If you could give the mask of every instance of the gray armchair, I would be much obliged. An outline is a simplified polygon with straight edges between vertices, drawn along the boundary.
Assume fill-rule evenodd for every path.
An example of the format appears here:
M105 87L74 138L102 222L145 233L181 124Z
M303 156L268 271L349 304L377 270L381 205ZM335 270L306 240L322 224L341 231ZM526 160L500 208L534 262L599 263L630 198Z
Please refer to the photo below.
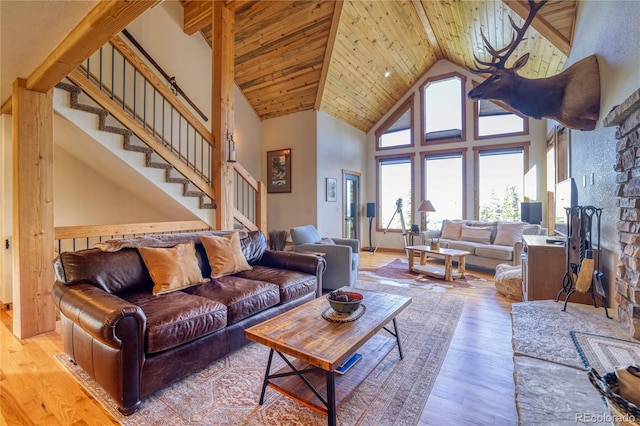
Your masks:
M313 224L303 226L295 227L290 230L290 234L294 245L294 251L312 251L325 253L326 267L322 282L323 288L332 290L345 286L353 287L357 278L359 265L360 241L355 239L329 238L322 238Z

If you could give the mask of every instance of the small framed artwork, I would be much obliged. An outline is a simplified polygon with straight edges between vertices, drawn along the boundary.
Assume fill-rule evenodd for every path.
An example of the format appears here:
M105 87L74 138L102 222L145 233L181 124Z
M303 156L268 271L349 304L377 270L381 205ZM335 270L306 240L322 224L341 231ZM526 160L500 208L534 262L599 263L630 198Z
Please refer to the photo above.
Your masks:
M267 189L267 193L290 193L291 191L292 180L291 171L291 148L267 152L267 174L268 172Z
M334 202L337 201L337 182L335 178L326 178L326 201L330 202Z

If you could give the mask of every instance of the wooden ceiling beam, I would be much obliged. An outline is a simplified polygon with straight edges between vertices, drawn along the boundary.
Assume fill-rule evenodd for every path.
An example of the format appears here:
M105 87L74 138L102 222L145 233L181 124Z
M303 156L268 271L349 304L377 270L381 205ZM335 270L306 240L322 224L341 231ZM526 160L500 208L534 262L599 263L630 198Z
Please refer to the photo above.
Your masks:
M329 36L326 44L326 48L324 56L322 69L317 89L314 105L314 110L320 110L325 85L328 73L334 47L343 7L343 0L337 0L335 4Z
M183 32L189 35L193 34L204 29L212 24L212 0L190 0L183 3L184 14L183 17ZM249 2L248 1L242 0L227 0L223 2L225 6L229 7L233 10Z
M412 0L412 3L415 9L417 17L420 21L425 32L427 38L430 44L434 50L437 58L439 59L443 58L443 53L432 26L429 20L422 4L420 0Z
M568 57L572 46L571 45L569 40L550 24L538 13L534 19L531 25L536 30L564 54ZM522 18L524 19L528 16L529 10L528 4L524 1L520 0L503 0L504 3Z
M139 16L155 4L158 0L143 0L123 2L119 1L114 2L103 0L98 3L89 13L65 38L33 73L28 77L26 85L27 89L42 92L47 92L52 88L83 61Z
M192 0L183 4L184 8L183 27L184 33L191 35L199 31L212 24L212 2L208 0L204 1L198 0Z

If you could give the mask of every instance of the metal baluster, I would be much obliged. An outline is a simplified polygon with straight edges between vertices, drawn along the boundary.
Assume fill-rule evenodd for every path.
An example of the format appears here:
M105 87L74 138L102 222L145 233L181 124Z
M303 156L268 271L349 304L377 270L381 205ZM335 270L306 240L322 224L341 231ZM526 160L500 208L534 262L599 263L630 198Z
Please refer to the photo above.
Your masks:
M182 123L181 117L179 114L178 123L178 153L179 159L182 155L181 138L181 127L182 127L181 123ZM189 164L188 159L188 153L187 151L186 161L187 165Z
M133 70L134 74L133 75L133 109L132 116L136 121L136 88L137 70L134 66Z
M186 143L187 157L187 161L189 158L189 151L190 153L189 146L189 128L190 124L187 120L186 122L186 132L185 130L186 138ZM196 170L196 166L195 164L196 160L196 156L194 154L194 165L193 169Z
M99 50L99 88L101 92L102 90L102 86L103 86L102 82L103 76L103 59L102 52L103 54L103 49L102 46Z
M146 128L147 126L146 119L146 91L147 81L145 77L143 80L143 128L147 129Z
M207 144L208 168L208 182L210 183L212 182L212 178L211 173L212 175L211 168L212 170L211 163L211 145Z
M161 141L163 145L166 145L165 140L166 142L165 135L165 100L163 96L162 98L162 139Z
M174 110L173 105L170 104L170 141L169 139L170 145L170 151L173 152L173 112Z
M124 57L123 58L123 66L122 73L123 71L122 82L123 85L122 90L122 105L123 109L126 109L126 61Z
M88 57L86 61L86 75L89 80L90 77L90 57Z
M111 89L110 87L111 95L111 99L114 100L115 90L114 83L115 85L115 48L112 44L111 65Z
M200 142L201 150L200 148L201 159L200 172L202 177L205 178L204 173L204 143L201 138ZM195 128L194 131L194 138L196 137L195 132Z
M158 139L157 138L156 134L157 136L156 128L157 130L156 123L156 90L154 86L153 93L153 116L152 120L153 122L153 130L154 138Z

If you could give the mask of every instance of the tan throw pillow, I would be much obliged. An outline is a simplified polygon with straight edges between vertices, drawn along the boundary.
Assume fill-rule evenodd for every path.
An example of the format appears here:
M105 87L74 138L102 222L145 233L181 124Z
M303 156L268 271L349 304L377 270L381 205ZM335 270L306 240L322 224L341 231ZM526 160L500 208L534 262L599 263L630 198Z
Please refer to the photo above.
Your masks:
M523 235L524 223L519 223L499 222L497 228L497 232L496 237L494 241L494 245L512 246L517 242L521 241Z
M464 223L463 221L457 221L445 220L443 224L442 235L441 233L441 238L445 239L454 240L460 240L462 232L462 227Z
M201 236L201 240L207 254L211 270L211 278L216 278L252 269L248 263L242 251L238 232L234 231L224 236Z
M189 287L204 282L197 260L194 241L177 245L171 248L163 248L141 247L137 248L147 268L154 283L153 294L157 295L171 292Z
M486 244L491 244L491 237L492 227L480 227L464 225L463 224L461 234L461 240L465 241L481 243Z

